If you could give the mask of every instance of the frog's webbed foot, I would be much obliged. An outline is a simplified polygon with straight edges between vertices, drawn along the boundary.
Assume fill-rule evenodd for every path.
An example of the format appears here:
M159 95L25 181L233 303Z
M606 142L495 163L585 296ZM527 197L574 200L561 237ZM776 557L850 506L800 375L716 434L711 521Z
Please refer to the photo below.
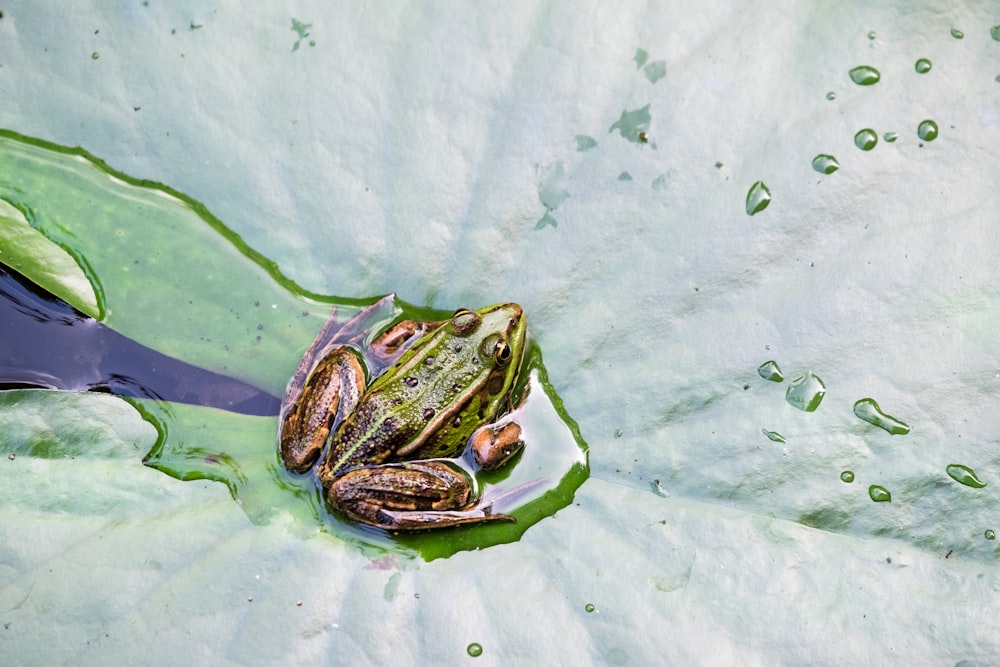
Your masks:
M393 463L352 470L333 480L328 491L328 498L332 507L356 521L390 530L416 530L498 520L515 521L513 517L501 514L491 514L490 505L478 506L474 497L471 481L465 473L446 463L439 461L416 461L403 463Z

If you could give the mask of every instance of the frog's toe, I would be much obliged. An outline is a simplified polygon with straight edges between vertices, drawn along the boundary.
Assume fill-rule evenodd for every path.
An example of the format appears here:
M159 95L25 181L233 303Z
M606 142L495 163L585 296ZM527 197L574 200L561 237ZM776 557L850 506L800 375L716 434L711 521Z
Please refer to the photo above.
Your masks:
M465 511L430 511L424 512L379 510L379 526L387 530L408 531L413 531L495 521L516 522L516 517L504 514L492 514L488 507Z
M342 501L336 505L336 509L355 521L391 531L416 531L490 521L503 521L516 522L515 518L508 515L491 513L489 507L463 511L450 511L390 510L369 501L358 500L346 502Z

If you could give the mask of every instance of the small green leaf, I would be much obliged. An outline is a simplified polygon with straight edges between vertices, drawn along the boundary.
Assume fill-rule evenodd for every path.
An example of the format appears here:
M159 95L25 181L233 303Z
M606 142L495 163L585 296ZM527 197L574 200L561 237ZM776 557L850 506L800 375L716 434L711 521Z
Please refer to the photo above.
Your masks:
M82 312L95 318L99 318L102 310L98 295L83 269L74 257L63 248L29 225L18 210L0 199L0 262L22 274L40 287L58 296Z

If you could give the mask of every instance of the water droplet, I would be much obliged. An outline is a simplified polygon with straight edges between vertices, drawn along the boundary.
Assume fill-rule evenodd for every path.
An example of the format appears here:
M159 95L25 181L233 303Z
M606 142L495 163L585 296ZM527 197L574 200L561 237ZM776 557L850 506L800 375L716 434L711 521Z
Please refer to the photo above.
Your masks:
M867 36L869 40L875 40L877 36L875 31L871 31L867 33Z
M883 134L883 139L888 143L894 143L898 137L898 133L894 132L887 132Z
M772 441L780 443L785 443L785 439L780 433L762 428L762 431L766 437L767 437Z
M855 478L853 471L845 470L840 474L840 478L843 482L848 483L852 483Z
M991 28L990 33L993 40L1000 42L1000 25L996 25Z
M470 643L467 647L467 652L469 656L474 657L478 657L482 655L483 651L482 646L478 643Z
M813 412L818 408L825 394L826 389L824 384L820 378L811 372L809 372L793 381L789 386L786 392L786 401L798 409L808 412Z
M910 427L897 419L882 412L874 399L870 398L864 398L855 402L853 409L855 415L862 420L879 427L894 435L901 435L909 433Z
M819 154L812 159L812 166L815 171L825 174L831 174L839 169L839 163L834 156L825 154Z
M870 151L876 146L878 139L877 135L874 130L867 128L857 132L854 137L854 144L860 149L864 151Z
M832 101L836 99L836 93L833 91L831 91L826 94L826 99Z
M994 540L996 536L995 531L991 529L987 529L984 533L984 535L985 539L990 540Z
M93 51L91 55L92 60L98 60L100 56L100 55L97 51Z
M588 613L593 613L596 609L595 605L589 603L585 605L585 611Z
M776 361L771 360L760 365L757 370L759 375L763 378L770 381L779 383L783 381L783 375Z
M925 58L919 58L915 63L915 72L922 74L929 72L932 68L932 64L930 60Z
M630 181L634 179L628 171L624 171L619 174L618 179L620 181Z
M973 470L966 466L959 464L949 464L946 469L947 474L956 481L964 485L974 488L981 488L986 486L986 483L981 481Z
M642 48L638 48L634 57L633 56L633 60L636 64L637 69L642 67L646 62L648 58L648 52Z
M959 39L964 39L964 32L956 28L951 28L950 33L954 38Z
M937 138L938 134L938 125L932 120L923 120L918 126L917 134L922 139L929 142Z
M746 211L748 215L752 216L764 210L769 204L771 200L771 193L768 187L761 181L757 181L751 187L748 192L746 200Z
M869 495L872 501L877 502L891 502L891 494L885 487L878 485L871 485L869 488Z
M850 77L855 84L866 86L873 85L880 80L880 72L874 68L866 65L853 68L849 72Z

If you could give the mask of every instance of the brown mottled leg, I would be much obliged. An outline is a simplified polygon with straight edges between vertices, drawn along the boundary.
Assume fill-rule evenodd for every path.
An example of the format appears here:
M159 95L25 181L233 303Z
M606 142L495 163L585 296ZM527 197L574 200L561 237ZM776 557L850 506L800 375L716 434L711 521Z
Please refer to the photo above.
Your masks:
M319 456L339 412L344 415L354 409L364 388L364 372L356 355L347 348L339 347L332 350L309 374L295 402L289 406L282 416L279 437L279 447L284 466L294 472L304 472L310 468Z
M413 461L415 462L386 464L353 470L333 480L328 491L330 505L353 520L390 530L417 530L496 520L515 520L507 515L492 514L489 506L481 507L476 505L470 480L465 473L448 464L438 461Z

